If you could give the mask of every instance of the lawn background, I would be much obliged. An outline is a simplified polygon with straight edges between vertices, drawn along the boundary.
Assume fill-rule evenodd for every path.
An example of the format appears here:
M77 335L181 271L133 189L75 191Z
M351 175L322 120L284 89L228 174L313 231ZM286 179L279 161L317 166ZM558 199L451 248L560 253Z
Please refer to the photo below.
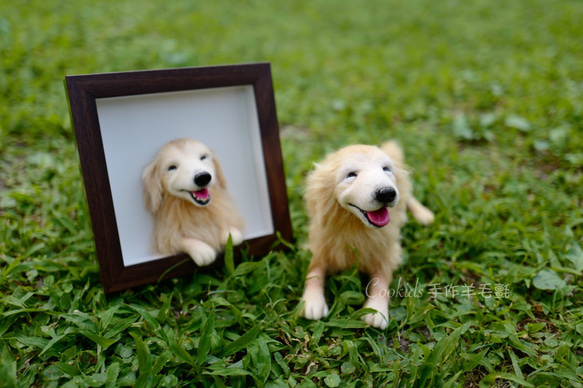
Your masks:
M583 2L578 0L472 1L239 1L76 1L35 0L0 2L0 387L149 386L322 386L335 387L388 386L411 387L440 386L583 386L582 238L583 234ZM251 62L271 61L295 240L288 252L248 258L237 267L176 279L106 297L102 291L63 81L65 75ZM405 263L395 275L389 328L384 332L364 327L360 318L366 280L350 269L328 281L331 316L317 323L298 318L297 309L310 254L301 247L306 237L307 216L301 200L305 174L326 153L348 143L377 143L396 137L405 148L418 197L437 213L436 223L426 228L411 221L404 230ZM397 294L412 288L421 293Z

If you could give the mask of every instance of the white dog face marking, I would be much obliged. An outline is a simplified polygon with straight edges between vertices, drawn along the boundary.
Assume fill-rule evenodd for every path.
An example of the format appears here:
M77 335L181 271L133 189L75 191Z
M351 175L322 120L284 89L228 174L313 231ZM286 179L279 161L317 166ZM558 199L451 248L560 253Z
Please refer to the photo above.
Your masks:
M212 151L202 143L195 141L187 141L180 144L172 142L167 144L161 149L159 154L160 160L159 168L162 175L162 183L167 192L174 196L178 197L191 202L197 206L203 207L209 204L211 199L210 190L216 181L215 176L215 169Z
M373 228L385 227L390 221L388 207L394 207L399 199L399 194L394 173L394 164L390 157L376 147L371 147L367 152L348 155L343 158L339 168L337 169L335 195L341 206L355 215L366 225Z

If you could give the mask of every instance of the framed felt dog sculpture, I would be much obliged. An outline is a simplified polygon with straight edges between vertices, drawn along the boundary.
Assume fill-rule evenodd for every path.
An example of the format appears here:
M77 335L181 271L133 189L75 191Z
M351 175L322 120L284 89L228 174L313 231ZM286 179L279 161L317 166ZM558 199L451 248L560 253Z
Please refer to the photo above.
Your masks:
M235 203L244 218L243 244L249 255L259 257L274 249L281 249L285 245L277 243L280 238L291 241L292 235L270 67L269 62L235 65L153 70L66 76L66 84L95 243L95 248L100 268L102 284L106 294L198 271L199 267L184 253L173 255L157 254L150 248L154 219L143 203L143 182L141 176L145 166L152 160L161 146L174 139L186 138L197 139L211 148L219 158ZM211 204L217 200L216 182L210 190ZM207 254L197 258L200 263L210 262L211 252L207 249ZM197 200L205 202L205 191L194 194ZM235 242L237 233L230 233Z

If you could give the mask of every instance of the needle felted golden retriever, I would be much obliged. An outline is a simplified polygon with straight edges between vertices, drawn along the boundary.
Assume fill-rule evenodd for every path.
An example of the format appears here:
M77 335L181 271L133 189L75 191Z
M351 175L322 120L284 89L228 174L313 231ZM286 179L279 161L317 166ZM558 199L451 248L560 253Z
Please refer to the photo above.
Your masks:
M161 148L152 162L145 167L142 176L146 208L154 215L153 246L159 254L175 254L186 252L198 266L208 265L215 260L218 252L222 251L230 235L234 245L240 244L242 240L243 219L228 194L226 181L221 167L213 151L199 141L188 139L177 139L166 144Z
M434 214L413 197L411 184L403 162L403 152L395 142L387 142L381 148L365 145L351 145L329 155L308 175L305 198L311 219L307 246L313 254L308 270L303 297L304 306L300 314L306 318L317 320L326 316L329 310L324 295L325 276L350 267L358 263L360 270L370 276L365 307L374 309L378 313L365 315L363 319L371 326L384 329L388 326L388 288L392 280L392 274L401 262L400 230L406 221L406 207L410 210L415 218L422 224L430 224L434 218Z

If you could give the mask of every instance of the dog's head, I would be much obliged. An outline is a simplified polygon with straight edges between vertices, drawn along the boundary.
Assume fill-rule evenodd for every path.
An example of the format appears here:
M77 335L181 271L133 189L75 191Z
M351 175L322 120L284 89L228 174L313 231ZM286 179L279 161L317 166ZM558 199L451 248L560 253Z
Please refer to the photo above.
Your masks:
M152 162L143 170L144 195L147 209L154 213L158 210L165 196L170 195L182 199L200 207L207 206L211 200L212 187L225 188L225 179L217 159L213 151L205 145L195 140L187 139L177 139L166 144L161 148Z
M344 148L328 156L322 163L318 164L308 178L308 190L307 194L308 206L315 212L322 211L321 217L327 217L326 212L333 212L333 203L324 204L315 202L332 200L361 220L364 225L373 228L378 228L386 226L390 220L388 208L396 206L399 199L394 163L390 157L377 147L362 145L353 145Z

